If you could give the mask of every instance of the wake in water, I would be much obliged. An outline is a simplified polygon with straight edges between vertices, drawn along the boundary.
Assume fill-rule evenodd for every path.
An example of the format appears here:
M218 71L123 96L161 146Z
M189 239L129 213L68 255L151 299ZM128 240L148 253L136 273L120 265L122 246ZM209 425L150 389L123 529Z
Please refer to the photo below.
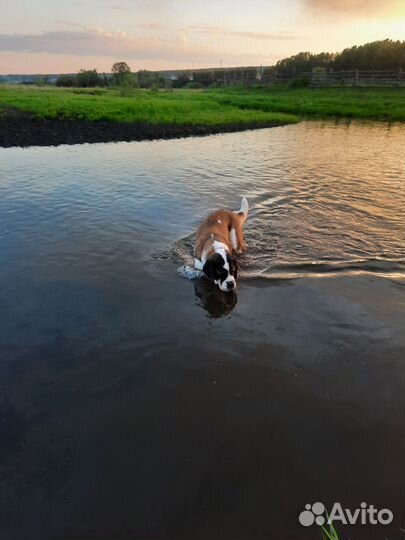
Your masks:
M202 277L203 276L203 272L192 267L188 265L183 265L179 267L177 271L180 276L190 280L194 279L198 279Z
M280 279L342 275L376 275L391 278L405 279L405 247L403 236L405 222L403 210L405 179L403 168L403 126L390 127L375 123L352 123L349 128L344 124L306 122L294 127L260 133L245 134L240 139L233 136L209 143L209 149L197 164L193 153L192 179L187 182L188 189L199 201L188 216L190 225L200 212L222 206L233 207L235 192L246 193L251 207L244 233L248 249L240 258L240 278L245 279ZM194 236L190 235L175 242L168 257L183 267L180 274L193 279L196 275L193 270L193 252ZM200 170L199 181L195 181L196 170Z
M382 256L371 258L363 258L343 260L308 260L300 262L288 262L280 261L274 249L264 250L260 243L250 238L248 251L240 257L241 267L239 275L241 279L295 279L305 277L320 277L325 276L370 274L393 278L405 278L405 264L403 259L399 258L395 259ZM170 250L158 258L167 258L180 265L177 271L181 277L191 280L200 279L204 273L195 269L193 265L194 261L193 250L195 235L192 234L175 242Z

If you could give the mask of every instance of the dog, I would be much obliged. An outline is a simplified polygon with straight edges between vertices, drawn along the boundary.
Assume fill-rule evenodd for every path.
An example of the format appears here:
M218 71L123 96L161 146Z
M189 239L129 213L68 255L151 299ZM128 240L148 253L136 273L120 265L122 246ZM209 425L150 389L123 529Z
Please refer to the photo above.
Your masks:
M215 282L223 292L228 292L233 291L236 287L236 282L238 270L238 265L236 260L233 255L242 253L246 248L246 246L243 235L243 225L247 218L249 206L246 197L242 197L241 206L239 211L219 210L209 215L198 228L196 236L195 249L194 253L195 257L195 261L194 265L197 270L203 271L206 276Z

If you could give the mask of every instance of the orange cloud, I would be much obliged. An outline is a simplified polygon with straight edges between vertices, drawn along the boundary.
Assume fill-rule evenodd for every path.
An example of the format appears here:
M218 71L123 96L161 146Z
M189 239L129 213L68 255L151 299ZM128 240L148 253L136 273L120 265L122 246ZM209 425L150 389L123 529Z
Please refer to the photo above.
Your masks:
M405 14L405 4L404 0L306 0L306 4L310 9L327 14L344 14L352 16L357 16L375 18L373 17L395 18Z
M189 26L178 30L181 31L193 31L206 34L222 35L231 36L254 39L265 40L280 41L302 39L302 36L289 32L283 31L272 33L249 31L243 31L229 30L225 28L205 25L201 26Z

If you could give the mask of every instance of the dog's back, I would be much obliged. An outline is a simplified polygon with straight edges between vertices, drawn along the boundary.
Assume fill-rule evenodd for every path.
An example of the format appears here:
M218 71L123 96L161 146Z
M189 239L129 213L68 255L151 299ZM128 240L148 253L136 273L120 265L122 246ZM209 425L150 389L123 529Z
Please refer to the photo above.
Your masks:
M206 217L199 227L196 234L195 255L198 259L201 259L205 248L210 241L215 242L219 242L225 244L230 251L242 252L245 246L242 231L242 227L247 218L249 207L246 197L243 196L240 209L236 211L231 211L223 209L215 211Z

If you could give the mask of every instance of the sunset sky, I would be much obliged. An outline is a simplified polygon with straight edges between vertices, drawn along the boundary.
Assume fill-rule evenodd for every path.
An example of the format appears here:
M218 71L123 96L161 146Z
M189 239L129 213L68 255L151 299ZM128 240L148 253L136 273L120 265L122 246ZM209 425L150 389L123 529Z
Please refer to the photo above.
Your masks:
M51 73L74 72L81 68L96 68L100 71L109 71L116 60L125 60L134 71L141 69L166 69L219 66L222 61L223 66L274 64L277 60L301 51L338 51L348 46L386 38L405 40L405 0L149 0L0 0L0 73Z

